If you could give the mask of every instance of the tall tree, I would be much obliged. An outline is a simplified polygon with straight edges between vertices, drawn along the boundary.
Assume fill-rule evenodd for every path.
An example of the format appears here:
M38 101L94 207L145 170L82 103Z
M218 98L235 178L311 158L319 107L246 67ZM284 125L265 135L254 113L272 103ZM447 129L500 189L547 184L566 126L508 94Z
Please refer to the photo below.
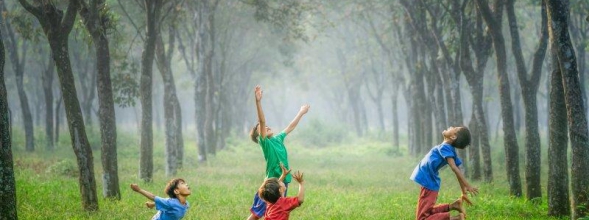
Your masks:
M550 108L549 113L549 135L548 158L548 180L547 187L548 209L548 215L553 216L570 216L569 181L567 152L568 144L568 130L566 114L566 105L564 97L564 92L562 74L559 66L555 48L551 48L551 54L553 67L551 71L549 103Z
M116 128L116 119L114 107L113 92L110 75L110 52L107 31L111 28L112 22L108 16L109 9L106 5L104 0L78 0L81 6L80 15L84 22L86 28L92 37L96 53L97 85L99 108L98 114L99 118L101 135L101 158L103 170L103 196L109 198L120 200L120 193L118 175L117 148L116 141L117 137Z
M571 179L572 195L573 219L585 217L589 215L589 146L587 120L584 107L583 92L582 94L578 73L576 57L569 33L569 1L548 0L547 5L548 21L550 41L552 48L555 52L559 62L554 64L559 66L562 76L562 82L564 89L564 94L567 111L567 117L572 155Z
M0 202L0 219L17 219L17 208L16 189L14 173L11 140L10 125L8 109L7 92L4 80L5 50L3 40L2 29L0 29L0 186ZM4 9L4 1L2 1L1 9ZM0 19L0 23L6 22L1 20Z
M519 165L518 146L514 124L510 85L507 70L506 53L505 42L502 31L502 19L505 0L498 0L493 4L494 11L491 10L486 0L476 0L477 7L481 12L482 17L489 28L493 41L493 47L495 52L497 71L497 75L499 83L499 88L501 108L501 113L503 128L503 134L506 162L507 176L510 187L510 194L518 197L522 195L521 180L519 172Z
M69 55L68 40L69 35L73 27L79 7L79 1L69 1L66 12L60 9L50 1L46 2L42 2L34 6L25 0L19 0L21 5L38 19L48 40L57 69L60 81L62 95L64 102L70 137L73 149L76 156L79 170L79 182L83 208L86 210L98 210L98 204L96 190L96 183L94 175L94 168L92 151L87 138L79 101L77 97L74 79L72 72Z
M153 127L152 108L153 72L153 64L155 53L155 47L158 34L161 8L162 4L162 0L145 0L144 4L146 11L146 23L147 31L142 54L141 65L140 90L140 97L142 113L141 122L140 159L140 163L139 178L146 182L151 182L153 175Z
M177 96L176 87L171 66L171 61L173 54L177 32L176 27L176 16L174 16L168 27L168 39L167 50L160 33L158 36L156 42L156 63L163 80L164 93L163 102L164 109L165 133L166 139L165 143L166 149L166 175L171 176L176 175L177 169L181 167L183 158L183 146L181 116L180 104ZM175 10L176 5L171 3L170 7ZM174 14L178 15L179 11L175 11Z
M48 151L52 151L54 148L54 137L57 139L54 135L54 123L55 125L54 116L54 108L53 84L55 72L55 65L52 58L49 56L47 56L47 61L43 62L44 69L42 75L42 79L43 89L45 104L45 118L46 148Z
M25 132L25 149L28 151L35 151L34 140L35 142L34 136L33 119L30 106L29 105L29 100L24 88L24 78L25 64L28 47L28 41L19 41L14 29L11 24L10 18L3 15L7 13L7 10L4 1L1 1L2 13L4 18L0 18L3 31L5 33L7 42L7 51L12 64L13 70L16 76L16 82L23 120Z
M202 161L206 160L207 154L215 154L216 150L216 137L213 124L216 117L213 106L213 99L215 91L213 73L213 65L215 54L215 12L220 0L203 0L197 2L195 12L197 16L195 20L197 29L197 36L198 48L196 48L198 60L197 65L197 73L195 87L196 121L198 133L199 159Z
M531 200L542 196L540 180L541 168L541 158L540 137L538 125L537 95L544 58L546 53L548 36L547 25L546 8L544 2L541 2L541 33L537 48L533 56L532 71L528 73L522 52L519 33L518 24L515 12L515 0L508 0L507 5L507 12L508 22L510 29L512 50L516 63L517 72L523 98L525 109L525 132L526 136L525 151L525 169L526 191L527 199Z

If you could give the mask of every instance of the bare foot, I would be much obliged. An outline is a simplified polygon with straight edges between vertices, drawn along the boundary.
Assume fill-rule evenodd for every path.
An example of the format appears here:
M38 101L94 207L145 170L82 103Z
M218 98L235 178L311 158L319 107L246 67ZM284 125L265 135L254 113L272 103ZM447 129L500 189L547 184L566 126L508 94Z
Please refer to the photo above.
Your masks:
M449 219L451 220L465 220L466 217L465 216L463 213L459 213L459 214L458 216L454 216Z
M455 202L450 205L450 209L453 210L457 210L458 212L463 213L465 214L465 210L462 204L462 200L460 199L456 200Z

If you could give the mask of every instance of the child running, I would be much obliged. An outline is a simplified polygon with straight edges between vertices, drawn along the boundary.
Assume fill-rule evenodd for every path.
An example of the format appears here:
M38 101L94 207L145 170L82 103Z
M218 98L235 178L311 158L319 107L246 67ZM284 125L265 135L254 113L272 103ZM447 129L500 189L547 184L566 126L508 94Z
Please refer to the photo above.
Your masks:
M260 145L266 162L266 178L278 178L282 175L280 164L283 163L287 170L289 167L287 150L283 142L286 136L295 129L303 115L307 113L310 107L309 105L302 105L298 113L288 126L281 132L276 135L272 132L271 128L267 126L261 104L262 96L262 90L260 86L256 86L254 92L258 118L258 122L252 129L250 133L251 140ZM254 196L254 201L250 211L251 213L248 219L255 220L263 217L266 211L266 202L260 198L257 191ZM288 184L291 180L291 175L287 174L283 181L285 185L285 195L288 188Z
M286 186L283 181L286 176L291 172L281 164L280 164L282 171L280 178L270 178L266 179L258 190L258 196L267 202L267 208L264 217L265 220L288 220L290 212L301 205L304 201L304 184L303 173L298 171L291 176L299 183L299 189L297 197L286 197Z
M132 184L130 185L133 191L137 192L143 195L154 202L147 202L145 203L148 208L155 208L159 211L152 217L152 220L178 220L183 218L186 212L189 207L189 203L186 199L191 193L190 187L186 183L183 179L176 178L169 181L166 186L164 191L170 198L163 198L156 196L150 192L142 189L136 184Z
M421 161L414 170L410 178L417 183L421 185L421 190L417 205L416 216L416 220L445 220L449 219L454 220L461 220L466 218L466 212L462 205L463 201L472 204L467 195L468 192L474 195L478 194L478 189L470 185L458 167L462 162L456 152L455 148L462 149L466 148L470 143L470 131L465 127L450 127L442 132L444 139L443 143L432 148ZM447 164L455 174L462 191L461 198L450 204L435 205L440 187L441 181L438 171ZM450 216L450 210L455 210L459 212L458 216Z

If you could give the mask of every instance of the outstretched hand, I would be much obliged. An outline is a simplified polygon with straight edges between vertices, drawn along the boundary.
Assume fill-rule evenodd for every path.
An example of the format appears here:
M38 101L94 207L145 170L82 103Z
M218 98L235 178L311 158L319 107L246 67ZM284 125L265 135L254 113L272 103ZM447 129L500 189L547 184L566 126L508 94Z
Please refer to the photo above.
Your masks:
M469 186L466 186L464 190L463 189L463 194L461 196L462 201L466 202L469 205L473 205L473 204L470 200L467 195L467 193L469 193L474 196L478 194L478 188Z
M257 85L254 90L255 94L256 101L260 101L262 98L262 94L263 92L260 86L258 85Z
M130 187L131 187L133 191L138 192L140 191L140 187L136 184L131 184Z
M297 171L291 176L300 184L302 184L304 181L303 177L303 173L299 171Z
M285 176L291 172L291 171L290 169L286 169L286 168L282 162L280 162L280 166L282 171L282 175Z
M303 113L301 114L306 114L308 111L310 107L310 105L308 104L306 104L302 106L301 107L299 112Z

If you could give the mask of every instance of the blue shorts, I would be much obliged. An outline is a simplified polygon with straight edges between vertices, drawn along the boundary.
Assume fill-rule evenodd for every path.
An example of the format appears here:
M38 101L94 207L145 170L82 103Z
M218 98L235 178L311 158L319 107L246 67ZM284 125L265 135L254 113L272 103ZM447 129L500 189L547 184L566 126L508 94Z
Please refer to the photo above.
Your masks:
M259 196L257 192L256 191L254 198L253 204L250 210L251 213L257 217L260 218L264 217L264 216L266 209L266 202L262 199ZM288 189L288 183L285 183L286 188L285 193L285 195L287 195Z

